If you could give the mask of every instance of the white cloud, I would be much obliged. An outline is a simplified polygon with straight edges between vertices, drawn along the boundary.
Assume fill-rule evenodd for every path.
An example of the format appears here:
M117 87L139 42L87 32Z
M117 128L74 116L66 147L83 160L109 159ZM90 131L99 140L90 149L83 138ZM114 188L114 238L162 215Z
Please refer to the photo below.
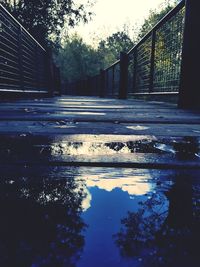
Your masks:
M113 172L107 173L89 174L88 176L83 175L82 177L78 177L78 181L80 181L80 187L84 188L85 197L82 203L82 205L83 211L87 211L91 206L92 196L90 192L90 188L96 187L101 190L106 190L104 191L110 192L117 188L123 190L121 191L126 192L131 196L139 196L144 195L153 190L153 184L148 181L151 177L147 170L137 175L137 174L133 175L133 173L129 175L130 170L129 169L126 173L125 171L123 175L117 177L117 173Z
M84 192L86 197L83 199L82 204L82 208L84 212L88 210L91 206L92 196L87 188L85 188Z
M102 178L98 179L91 177L87 178L86 183L86 184L88 188L93 187L97 187L100 189L106 190L106 191L110 192L115 189L118 188L125 192L126 192L130 195L143 195L147 193L151 190L151 184L146 181L146 177L140 176L136 177L118 178L108 178L110 179Z

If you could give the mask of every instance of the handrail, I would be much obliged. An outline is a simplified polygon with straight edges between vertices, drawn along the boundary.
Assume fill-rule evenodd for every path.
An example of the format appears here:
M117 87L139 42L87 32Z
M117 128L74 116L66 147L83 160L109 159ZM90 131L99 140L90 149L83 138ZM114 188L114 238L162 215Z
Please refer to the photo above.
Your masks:
M10 17L19 25L21 29L23 29L26 33L27 34L28 34L31 39L34 40L35 43L44 51L46 51L44 47L29 33L24 27L21 23L19 23L17 19L4 8L2 4L0 4L0 8L2 8L9 16Z
M137 44L130 49L127 53L127 55L129 55L141 44L151 36L152 32L156 30L167 21L174 16L177 12L183 8L185 4L185 0L183 0L179 3L163 17L155 26L140 39ZM106 68L103 70L106 71L110 69L116 65L120 63L120 60L116 60L115 62L110 65Z
M73 94L73 90L80 95L85 93L95 95L102 97L106 96L113 97L126 98L127 96L147 94L170 95L178 94L179 89L181 62L181 58L184 30L184 18L185 10L183 9L186 1L183 0L170 11L148 32L139 40L137 44L132 47L128 52L120 54L120 59L116 61L106 68L105 68L96 76L87 78L87 80L77 82L77 88L75 82L71 88L69 83L68 85L68 92ZM115 68L119 66L119 70Z
M60 74L58 69L53 62L51 53L42 46L36 40L14 17L0 4L0 95L7 93L17 93L21 94L24 93L28 94L33 93L45 93L51 95L56 92L60 91Z
M138 43L127 52L128 55L132 53L138 46L151 36L152 32L155 30L156 30L163 24L171 18L180 10L184 7L185 3L185 0L183 0L179 3L162 18L151 30L142 37ZM113 67L119 63L120 63L120 60L116 60L116 61L106 68L103 70L107 70Z
M119 61L121 60L118 60L116 61L111 65L105 69L103 70L108 70L113 67L114 67L121 62Z
M137 50L139 50L141 45L146 42L150 37L151 47L151 54L149 60L148 66L145 61L143 68L148 68L148 74L137 74L137 63L134 62L134 68L133 81L134 93L141 94L151 94L149 93L156 94L154 93L160 94L167 93L165 94L173 93L177 93L173 90L169 90L166 88L165 92L160 91L154 92L154 79L155 57L156 35L158 30L166 23L182 10L185 5L185 0L183 0L179 3L162 18L154 27L141 38L136 45L131 48L128 52L122 55L122 57L106 68L104 70L105 74L106 73L111 70L112 74L112 81L109 82L106 80L111 79L106 76L101 78L105 80L105 87L110 87L107 89L101 89L105 92L110 91L105 94L114 96L112 92L116 91L114 88L116 79L114 71L114 67L118 64L120 65L120 81L118 85L118 96L123 98L123 97L127 96L127 92L128 88L124 88L128 86L129 73L128 69L130 65L130 60L129 56L134 54L134 60L137 60ZM140 79L143 79L143 83L146 84L145 79L148 79L148 84L144 85L147 88L148 85L148 92L146 88L141 92L136 90L137 76L139 75L143 75ZM112 89L110 86L110 82L112 83ZM145 69L143 70L147 72L147 71Z
M135 48L136 48L147 39L151 36L152 32L160 28L161 24L162 25L170 19L179 11L183 8L185 4L185 0L183 0L179 3L160 20L149 32L145 34L137 44L127 52L127 54L131 54Z

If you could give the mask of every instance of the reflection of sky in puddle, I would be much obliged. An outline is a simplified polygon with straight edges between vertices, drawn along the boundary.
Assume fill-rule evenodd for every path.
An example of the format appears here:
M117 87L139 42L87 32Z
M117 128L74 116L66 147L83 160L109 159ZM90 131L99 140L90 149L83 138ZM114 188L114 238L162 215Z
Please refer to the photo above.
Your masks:
M143 171L143 173L139 175L135 172L135 176L133 171L130 171L131 172L125 174L125 178L123 173L121 177L116 177L116 172L97 174L90 174L89 176L83 177L82 178L85 182L87 188L85 192L86 196L82 204L84 211L91 207L92 196L90 192L94 188L108 192L112 192L117 189L128 194L130 198L130 199L134 199L134 196L140 196L144 195L153 190L154 186L153 184L152 184L148 181L151 177L148 172L149 171ZM129 172L127 169L126 172Z
M51 147L51 154L54 155L61 153L67 155L77 156L84 155L96 155L109 154L113 154L114 150L109 148L110 147L105 146L105 143L97 143L89 142L86 142L82 143L71 143L53 144ZM118 153L130 153L130 151L128 147L125 147L118 151Z
M146 130L150 128L146 126L136 125L138 126L126 126L127 129L136 130Z
M199 173L190 171L157 170L115 168L90 168L86 167L76 168L56 166L56 167L5 168L1 170L0 197L1 219L0 224L1 228L0 248L5 246L5 250L14 264L1 264L0 256L0 266L36 266L40 267L49 266L104 267L133 267L176 266L187 267L197 265L159 265L157 261L160 257L159 253L163 252L163 245L158 252L160 243L154 240L159 236L158 241L165 235L164 252L171 253L170 245L173 245L173 252L178 241L180 245L179 238L187 234L181 253L187 248L189 234L192 230L190 224L190 215L195 214L199 216L197 205L199 190ZM134 245L136 238L142 240L144 247L139 254L135 255L134 247L131 247L132 255L123 254L126 250L128 244ZM195 213L190 213L192 183L196 184L194 192ZM44 259L49 260L52 253L61 264L55 264L47 265L42 264ZM116 241L120 234L124 243L123 250ZM20 263L30 256L31 265L24 265ZM136 236L123 234L127 229ZM19 251L20 258L15 259L15 251ZM12 253L9 244L16 244ZM167 254L163 254L166 261L170 258ZM188 248L197 247L189 243ZM153 264L149 264L149 258L153 260ZM193 237L198 236L194 230ZM195 217L193 217L192 226L195 222ZM125 225L124 219L130 223ZM27 247L30 247L30 252L27 252ZM65 264L68 260L69 264Z
M121 219L125 216L128 211L132 211L137 210L138 205L138 201L142 200L144 197L139 197L133 201L126 192L124 192L120 189L116 188L110 192L94 187L90 188L90 193L92 197L91 204L91 208L84 212L82 216L86 224L88 224L88 228L85 232L85 245L83 253L81 259L77 262L77 267L88 266L123 266L123 265L127 266L127 261L120 257L119 251L114 242L113 238L113 234L119 231L120 227L120 223Z
M134 161L140 162L144 162L150 154L154 155L159 154L165 155L173 158L177 158L177 160L199 158L199 141L194 138L184 138L180 140L169 140L164 143L162 140L158 140L153 136L136 136L136 138L127 139L123 137L120 141L116 141L111 138L105 138L104 136L104 141L100 141L96 136L90 136L86 135L84 140L79 138L77 142L71 141L60 140L59 142L53 141L49 147L50 152L52 157L56 157L58 155L71 156L75 157L86 156L86 158L89 156L97 157L113 155L113 156L118 155L127 154L127 160L129 160L128 156L132 155ZM104 157L100 160L110 161L112 159ZM142 152L145 156L140 157ZM139 127L140 130L145 129ZM155 160L159 161L159 157Z
M85 232L85 244L83 253L81 258L77 263L77 267L95 266L96 267L110 266L121 267L136 266L140 262L136 259L131 260L121 257L119 250L114 242L113 235L117 233L121 226L121 219L126 216L128 211L137 211L139 207L139 203L148 199L153 194L155 194L155 185L151 180L151 175L147 169L139 173L138 170L118 169L108 169L108 172L104 172L96 174L92 173L81 177L81 181L85 181L86 188L84 190L86 196L82 203L83 210L82 217L88 226ZM167 205L167 200L165 205Z
M52 156L56 156L58 154L69 155L74 156L87 155L85 156L92 155L104 155L102 154L111 155L117 153L124 153L122 154L131 153L133 150L134 145L138 150L137 138L136 140L128 142L100 142L96 141L96 142L91 141L77 142L68 142L52 143L51 146L51 154ZM141 142L141 146L144 146L150 142L147 137L143 137L145 138L143 140L141 136L139 142ZM63 126L65 127L63 128L67 127L69 126Z
M106 114L107 113L99 112L84 112L78 111L80 112L76 112L76 115L90 115L101 116L105 116ZM74 115L74 113L72 112L65 112L65 111L61 113L64 115Z
M55 128L57 128L62 129L60 128L64 129L63 128L69 129L67 128L74 128L77 126L71 125L57 125L55 126L53 127Z

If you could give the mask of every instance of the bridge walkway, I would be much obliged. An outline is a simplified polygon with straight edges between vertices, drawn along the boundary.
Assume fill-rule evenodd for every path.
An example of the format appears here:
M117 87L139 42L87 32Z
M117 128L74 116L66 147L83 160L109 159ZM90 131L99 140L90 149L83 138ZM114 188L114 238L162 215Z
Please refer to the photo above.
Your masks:
M200 113L197 111L193 111L177 109L176 105L159 102L146 102L139 100L128 100L106 99L91 97L79 97L63 96L59 97L40 99L7 101L1 102L0 109L0 133L1 137L0 148L1 152L0 154L1 162L8 163L12 162L22 164L29 162L37 164L42 163L71 165L116 166L158 168L180 168L184 167L193 168L200 168L199 142L200 138Z

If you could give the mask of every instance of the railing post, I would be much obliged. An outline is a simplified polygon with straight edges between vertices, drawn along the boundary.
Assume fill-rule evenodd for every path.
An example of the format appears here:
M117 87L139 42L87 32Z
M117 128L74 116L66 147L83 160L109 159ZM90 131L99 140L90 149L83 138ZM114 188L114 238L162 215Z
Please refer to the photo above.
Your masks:
M53 64L52 55L51 49L47 48L46 56L47 58L47 78L48 92L49 96L53 96L54 88L54 71L53 67L54 68Z
M199 32L200 26L199 5L199 1L190 0L186 0L185 23L183 42L182 55L181 71L180 82L179 101L178 106L181 108L200 108L200 74L199 70L200 60L200 36Z
M102 98L105 97L105 70L102 70L101 68L100 73L100 91L99 94L100 92L99 96Z
M23 67L22 52L23 52L22 49L22 30L21 26L19 26L18 41L18 51L19 59L18 57L19 71L20 87L21 90L24 90L24 82Z
M38 46L39 45L35 44L34 53L35 51L35 79L36 89L39 90L40 90L41 86L40 85L40 80L39 67L39 63L38 56L39 58L38 51Z
M98 81L98 75L96 75L95 78L95 89L96 89L94 93L93 94L94 96L98 96L99 94Z
M133 93L136 93L137 79L137 47L134 51L134 59L133 74Z
M156 31L154 30L152 31L151 42L151 51L150 66L150 70L149 85L149 92L150 94L153 90L154 82L154 76L155 60L155 51L156 35Z
M120 54L120 82L119 95L119 99L126 99L127 97L128 81L128 55L126 53L122 52Z
M87 80L86 84L87 82L87 87L85 91L84 91L82 95L84 95L89 96L91 88L91 80L90 82L91 77L87 75L86 82Z
M113 66L112 71L112 96L116 95L115 94L115 66Z
M56 90L57 90L59 95L62 95L62 90L61 81L60 68L56 66L55 67L55 74L56 78L55 76L56 80L55 78L56 82L55 80L56 86Z

